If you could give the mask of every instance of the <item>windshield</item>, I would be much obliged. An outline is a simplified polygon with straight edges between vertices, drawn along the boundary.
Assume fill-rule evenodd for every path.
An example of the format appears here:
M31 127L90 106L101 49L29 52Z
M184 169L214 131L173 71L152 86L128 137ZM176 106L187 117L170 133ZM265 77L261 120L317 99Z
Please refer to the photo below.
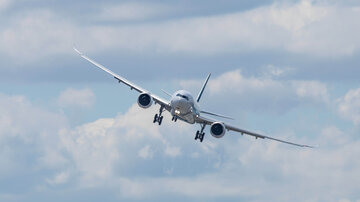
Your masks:
M186 96L185 95L177 94L178 95L175 95L183 98L187 100L188 102L189 100L190 99Z

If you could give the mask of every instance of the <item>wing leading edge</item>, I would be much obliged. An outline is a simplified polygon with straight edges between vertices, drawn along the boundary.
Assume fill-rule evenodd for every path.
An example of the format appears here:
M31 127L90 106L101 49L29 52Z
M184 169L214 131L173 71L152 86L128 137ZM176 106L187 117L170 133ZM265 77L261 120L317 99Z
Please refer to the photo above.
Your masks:
M314 148L313 146L301 144L291 142L263 135L252 132L235 127L228 124L224 123L226 129L229 131L229 130L252 136L256 138L267 139L277 141L283 143L301 147ZM210 125L217 121L211 119L200 116L198 116L196 122L203 124Z
M131 90L135 90L140 93L149 93L156 103L160 104L162 106L167 110L170 111L171 109L169 102L157 96L150 93L146 90L140 87L117 74L108 69L102 65L98 63L92 59L88 57L74 47L72 48L83 58L97 67L102 70L113 76L114 78L118 80L119 83L122 83L121 82L130 87Z

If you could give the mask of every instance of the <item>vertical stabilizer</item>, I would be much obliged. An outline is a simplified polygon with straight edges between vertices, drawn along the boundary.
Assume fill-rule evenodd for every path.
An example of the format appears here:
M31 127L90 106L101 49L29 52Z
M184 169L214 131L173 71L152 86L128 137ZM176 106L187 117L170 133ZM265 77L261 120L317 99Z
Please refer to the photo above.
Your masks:
M197 97L197 100L195 101L199 102L203 93L209 79L211 75L211 73L207 76L206 80L203 85L202 88Z

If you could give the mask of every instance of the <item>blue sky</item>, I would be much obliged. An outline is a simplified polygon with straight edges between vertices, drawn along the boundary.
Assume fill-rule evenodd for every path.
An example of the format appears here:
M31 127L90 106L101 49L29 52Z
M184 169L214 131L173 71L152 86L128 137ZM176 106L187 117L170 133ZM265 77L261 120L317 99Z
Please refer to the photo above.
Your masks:
M0 0L0 201L185 201L360 201L359 187L360 123L360 51L360 3L354 0L250 1L179 1L82 1ZM83 60L72 49L73 44L88 55L117 73L167 99L161 89L171 92L184 88L196 95L207 74L213 72L201 103L203 109L228 115L236 119L230 123L252 131L291 141L320 146L315 149L303 149L265 140L258 140L230 132L221 139L212 138L208 131L203 143L194 141L194 135L199 126L171 122L171 117L166 113L162 127L152 124L152 119L158 108L141 109L136 105L137 94Z

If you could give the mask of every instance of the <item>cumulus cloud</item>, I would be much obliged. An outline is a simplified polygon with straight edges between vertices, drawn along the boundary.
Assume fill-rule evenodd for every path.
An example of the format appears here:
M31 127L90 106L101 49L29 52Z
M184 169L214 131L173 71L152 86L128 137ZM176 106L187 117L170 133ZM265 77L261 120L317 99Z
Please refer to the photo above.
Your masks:
M334 126L325 127L319 135L312 137L293 137L295 141L317 142L322 146L316 149L301 149L271 141L261 140L241 136L229 135L219 140L208 136L203 143L193 141L194 128L187 124L179 122L175 124L166 113L162 127L152 124L152 118L159 108L153 107L146 110L139 108L135 103L125 114L120 114L113 118L101 119L72 128L68 127L66 123L54 118L60 116L32 104L23 97L16 97L1 95L0 102L2 119L14 120L1 126L0 135L0 146L11 139L10 128L18 128L16 117L25 116L31 112L32 123L38 122L42 125L25 124L21 125L24 129L22 142L37 142L27 146L28 157L38 165L33 165L27 161L20 160L22 165L13 164L14 167L35 167L35 170L17 171L17 175L21 172L30 173L38 178L36 170L47 171L41 174L44 186L54 187L58 186L71 187L82 190L91 190L105 187L115 196L124 199L161 199L170 195L172 199L187 197L200 200L228 198L237 201L245 197L247 201L272 200L300 201L307 200L319 200L324 201L348 198L352 200L358 199L358 182L353 180L360 177L358 171L360 164L356 159L360 152L360 143L355 137ZM16 157L23 151L21 146L9 151L0 148L0 157L2 162L19 162L19 158L6 158L11 153ZM46 160L52 158L62 159L59 164ZM3 113L15 105L19 111L12 109L10 113ZM17 193L27 195L19 189ZM8 172L1 168L0 172ZM32 187L39 185L30 183Z
M275 78L268 75L265 77L247 77L243 75L239 69L230 72L226 72L219 76L211 79L208 85L207 91L209 95L208 101L212 103L218 103L220 98L223 100L220 102L226 102L243 110L250 110L254 111L259 110L272 110L276 112L283 112L289 109L293 108L302 103L323 104L328 104L329 100L328 90L326 84L316 81L278 80L275 75ZM203 81L197 80L191 80L187 81L181 81L181 86L186 89L199 89L201 86ZM232 99L222 99L225 98L231 98Z
M323 83L316 81L297 81L293 82L296 89L296 93L299 98L303 98L307 99L307 98L318 102L321 103L328 103L329 101L329 97L326 85Z
M60 169L67 164L67 160L59 150L59 139L57 134L60 130L68 127L67 119L64 115L33 104L28 99L23 96L11 96L0 94L0 161L3 162L0 171L0 178L4 181L17 181L21 173L27 173L32 172L29 178L35 177L40 169ZM57 158L51 159L53 157Z
M74 21L52 10L30 10L20 15L11 16L0 33L1 51L5 55L14 57L20 54L24 59L35 60L54 54L70 54L70 49L73 43L78 44L87 51L94 52L106 49L145 52L177 53L182 52L200 54L207 54L272 50L284 51L309 55L315 57L340 57L352 55L360 48L360 35L359 22L352 19L358 19L360 15L359 8L340 6L336 7L329 3L318 3L307 0L302 1L288 4L278 3L242 12L238 12L220 15L213 15L201 17L194 17L147 23L147 22L132 24L127 23L114 26L104 23L91 24ZM109 16L113 19L138 19L151 17L160 10L166 13L172 9L159 5L131 3L112 6L104 9L103 15ZM129 9L135 12L117 12Z
M93 106L95 102L96 98L94 93L89 89L88 88L84 89L77 90L77 89L70 88L68 89L67 89L62 92L61 93L57 99L57 102L59 106L64 107L78 107L89 108Z
M9 96L0 94L0 133L3 134L0 138L4 137L4 135L8 136L15 137L19 137L27 142L33 142L35 137L45 137L67 125L67 119L63 115L53 112L47 110L41 107L32 104L26 97L22 96ZM42 126L46 125L46 127Z
M8 19L6 23L0 32L0 41L1 45L0 52L4 55L14 58L14 63L29 62L33 62L51 55L64 53L64 50L68 52L74 42L70 41L75 41L73 33L76 31L75 27L70 23L64 21L52 11L44 9L34 9L36 10L26 11L17 16ZM22 58L21 62L18 58L19 54Z
M360 88L358 89L354 89L347 92L346 95L338 100L338 111L342 117L343 117L352 121L353 121L354 124L359 124L360 122Z

